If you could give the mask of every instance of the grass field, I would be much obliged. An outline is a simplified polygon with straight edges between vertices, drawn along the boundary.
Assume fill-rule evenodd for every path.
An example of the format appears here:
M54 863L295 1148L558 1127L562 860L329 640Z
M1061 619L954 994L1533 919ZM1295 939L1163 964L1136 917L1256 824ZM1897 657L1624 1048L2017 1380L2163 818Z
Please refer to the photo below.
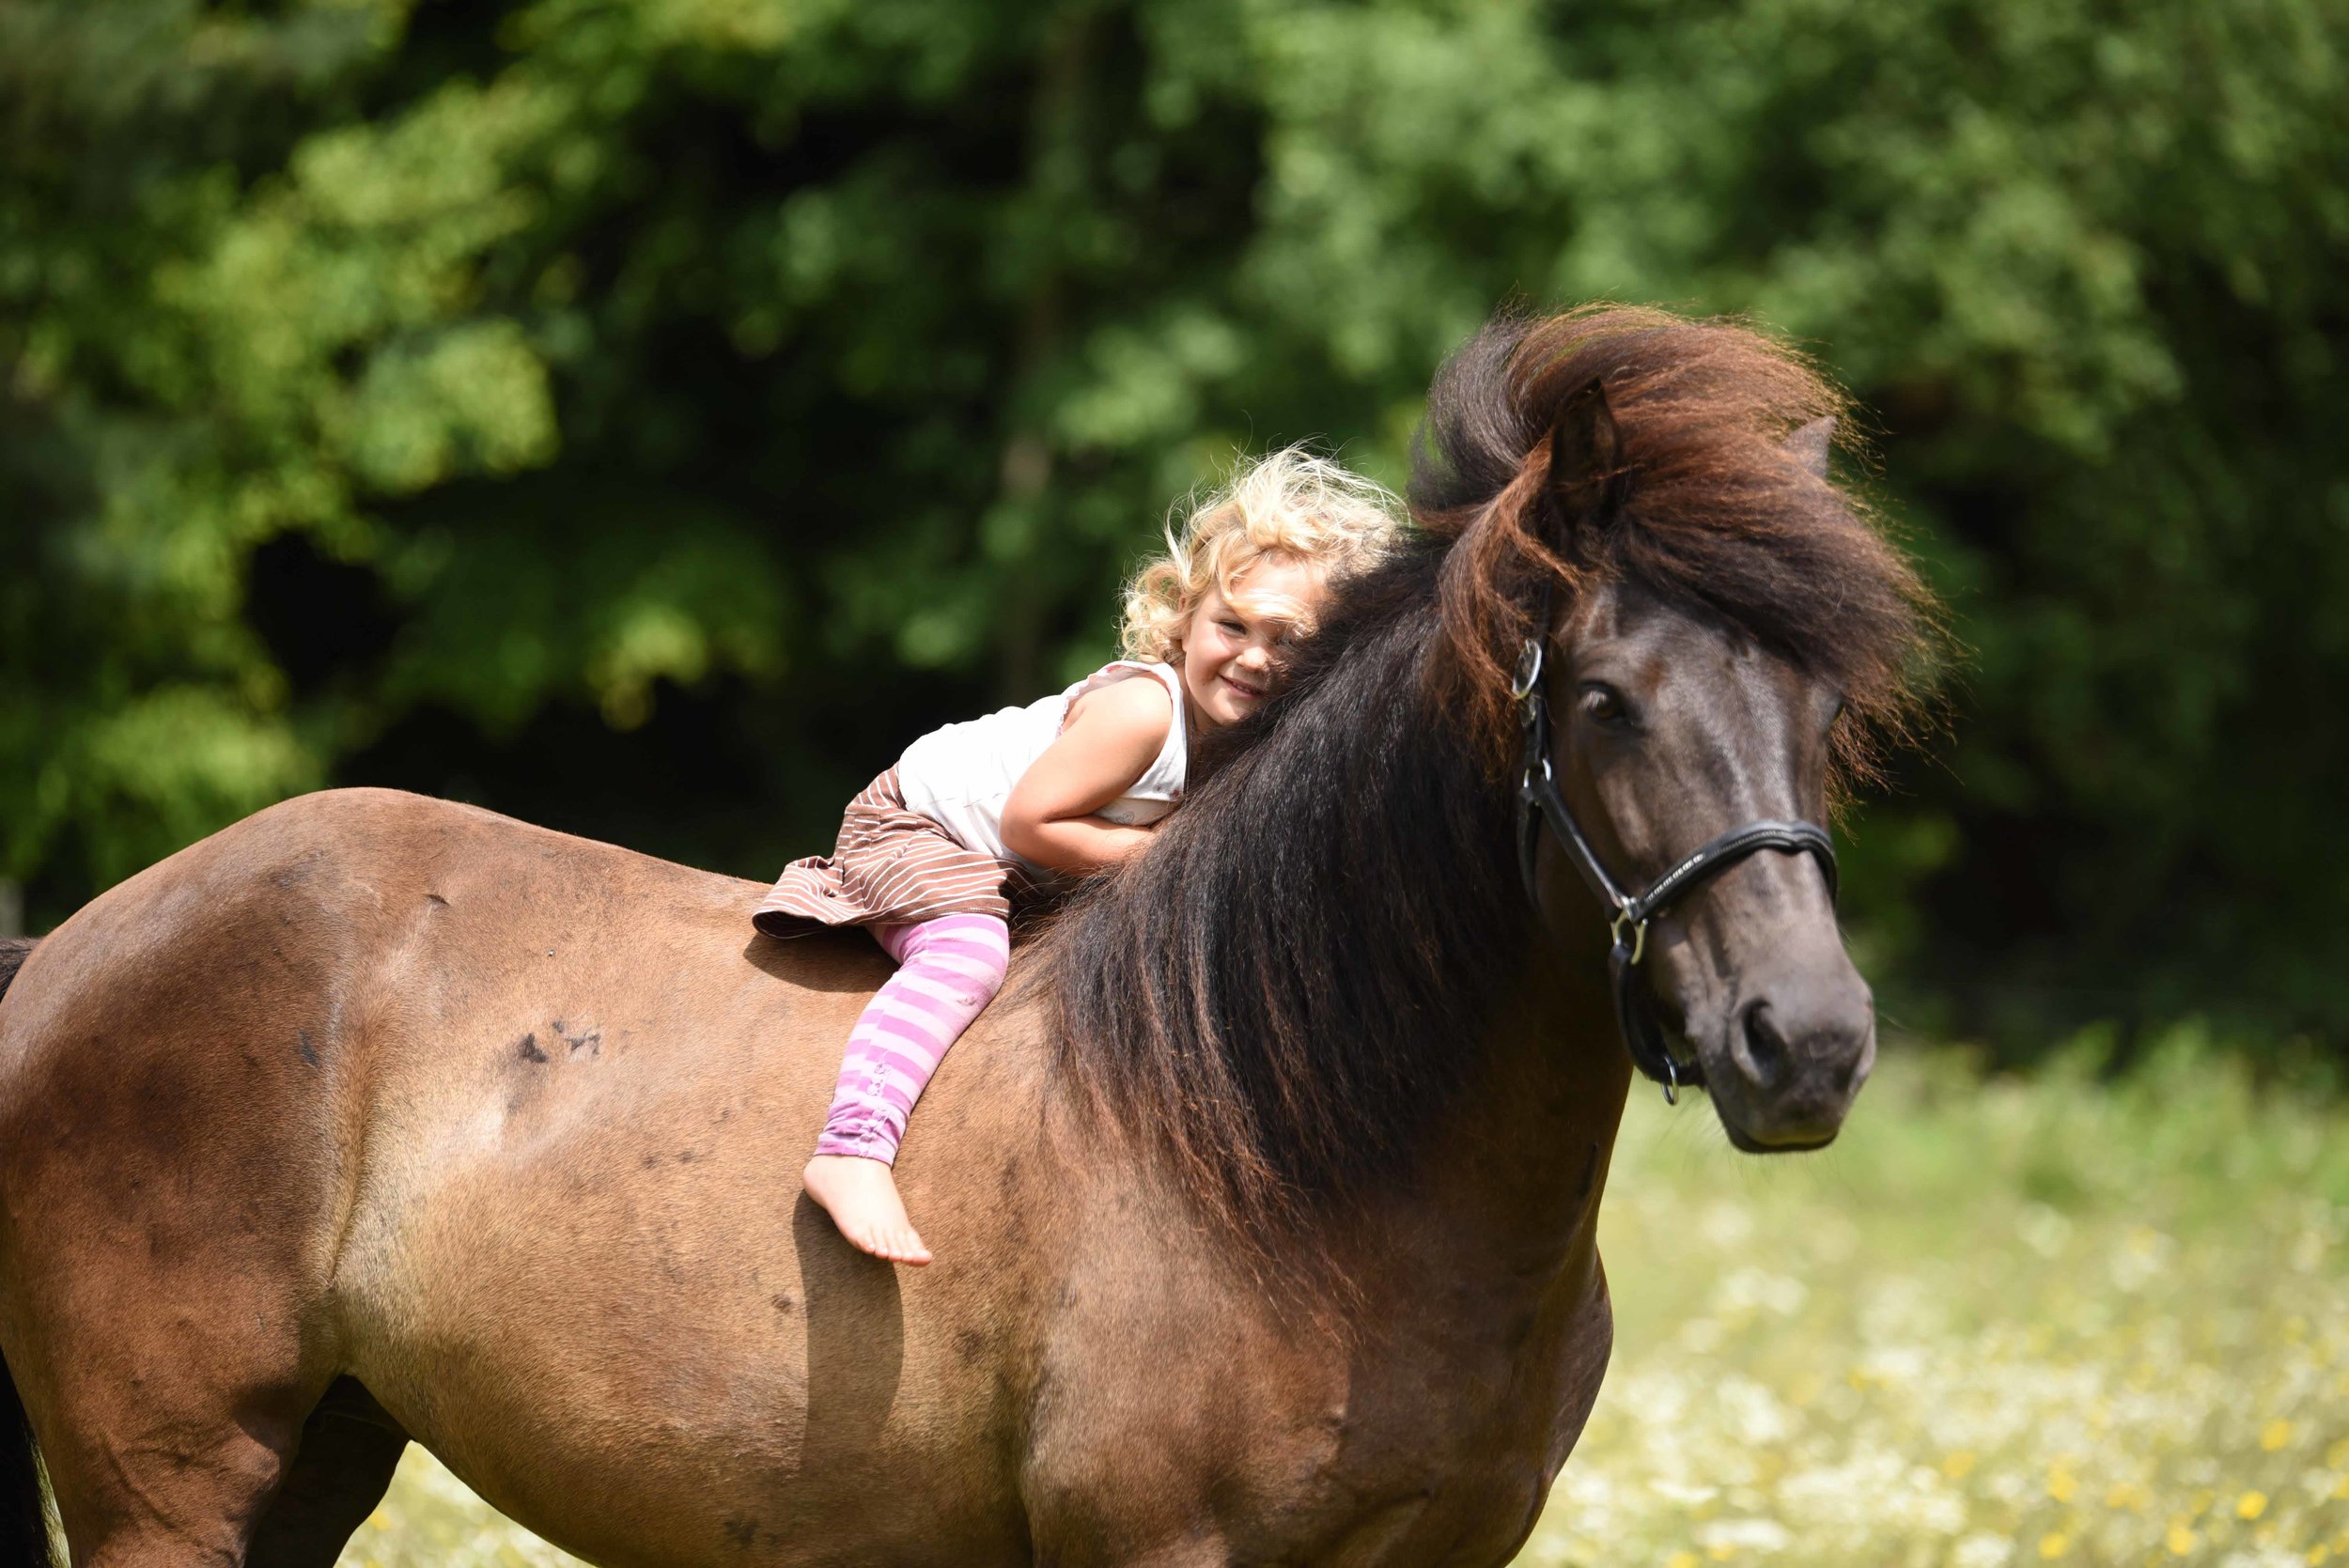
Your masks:
M1812 1568L2205 1563L2239 1568L2349 1562L2349 1109L2332 1097L2254 1091L2240 1069L2213 1057L2184 1031L2116 1088L2092 1082L2085 1048L2029 1080L1981 1080L1955 1053L1890 1056L1837 1145L1823 1155L1764 1162L1730 1152L1702 1100L1668 1112L1644 1085L1634 1094L1601 1225L1619 1325L1616 1353L1597 1410L1521 1563L1677 1567L1766 1562ZM500 1518L413 1448L391 1496L342 1560L388 1568L572 1562Z

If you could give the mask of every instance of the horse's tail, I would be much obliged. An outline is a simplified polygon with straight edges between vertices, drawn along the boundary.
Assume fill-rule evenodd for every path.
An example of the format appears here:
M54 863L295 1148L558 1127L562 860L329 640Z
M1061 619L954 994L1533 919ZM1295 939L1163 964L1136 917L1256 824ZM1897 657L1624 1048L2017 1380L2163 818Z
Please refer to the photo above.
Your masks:
M35 1438L13 1379L0 1362L0 1561L33 1568L48 1568L53 1560Z
M0 1360L0 1563L43 1568L53 1562L34 1435L11 1374ZM32 939L0 939L0 998L4 995L36 943Z
M37 943L38 939L0 937L0 996L4 996L10 983Z

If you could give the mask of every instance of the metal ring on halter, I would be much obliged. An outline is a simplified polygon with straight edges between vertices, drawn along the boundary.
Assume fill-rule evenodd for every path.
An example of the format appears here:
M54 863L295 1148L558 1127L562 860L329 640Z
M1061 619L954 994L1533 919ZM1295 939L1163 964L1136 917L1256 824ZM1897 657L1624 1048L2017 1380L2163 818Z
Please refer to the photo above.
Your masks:
M1539 771L1544 784L1555 790L1555 779L1551 762L1546 751L1539 757ZM1531 795L1534 777L1534 767L1530 762L1525 768L1520 794Z
M1645 928L1648 923L1645 918L1635 918L1634 910L1627 907L1621 909L1610 924L1610 934L1616 945L1621 946L1624 941L1624 927L1628 923L1632 928L1631 950L1627 964L1637 966L1643 955Z
M1668 1051L1662 1059L1666 1076L1661 1085L1663 1096L1668 1105L1677 1106L1676 1090L1679 1081L1677 1069L1678 1063Z
M1525 642L1512 679L1510 693L1513 700L1523 701L1533 691L1541 677L1544 662L1543 645L1539 640L1528 638Z

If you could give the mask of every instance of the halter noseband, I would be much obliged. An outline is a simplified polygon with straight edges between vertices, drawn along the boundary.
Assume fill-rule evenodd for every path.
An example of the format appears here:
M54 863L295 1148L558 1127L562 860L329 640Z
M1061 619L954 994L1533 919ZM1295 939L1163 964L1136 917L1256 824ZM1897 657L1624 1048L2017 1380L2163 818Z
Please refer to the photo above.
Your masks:
M1521 873L1528 896L1540 910L1536 868L1539 830L1545 819L1593 893L1611 910L1610 970L1616 1017L1627 1052L1640 1071L1661 1084L1667 1103L1675 1103L1678 1085L1703 1083L1701 1065L1675 1062L1637 973L1648 922L1691 890L1760 849L1810 854L1819 862L1832 901L1838 891L1837 864L1828 833L1808 821L1758 820L1724 832L1685 857L1636 896L1623 892L1606 871L1575 820L1552 775L1551 729L1542 681L1548 616L1546 592L1536 634L1526 639L1512 683L1511 695L1519 704L1524 743L1517 831Z

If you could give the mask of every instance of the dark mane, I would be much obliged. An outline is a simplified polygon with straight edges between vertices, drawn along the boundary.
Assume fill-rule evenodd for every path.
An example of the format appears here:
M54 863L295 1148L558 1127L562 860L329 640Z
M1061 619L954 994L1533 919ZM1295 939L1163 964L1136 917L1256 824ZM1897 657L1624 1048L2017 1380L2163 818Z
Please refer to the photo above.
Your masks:
M1438 377L1412 489L1416 538L1379 568L1342 584L1283 695L1230 734L1148 853L1091 886L1054 924L1037 971L1056 1017L1056 1071L1089 1104L1159 1150L1203 1215L1257 1248L1313 1234L1311 1221L1409 1175L1425 1137L1463 1091L1475 1091L1487 1017L1519 971L1532 924L1513 863L1511 795L1499 775L1510 742L1506 675L1543 573L1571 594L1620 578L1719 614L1842 687L1865 729L1899 731L1932 624L1926 592L1860 507L1783 447L1790 430L1841 406L1831 389L1795 355L1748 329L1615 308L1488 325ZM1548 432L1566 398L1596 378L1605 384L1628 473L1620 524L1601 538L1563 537L1548 467ZM1845 771L1865 768L1866 742L1844 741Z
M1464 1073L1488 1008L1515 971L1530 924L1510 856L1512 819L1480 753L1428 707L1435 597L1446 551L1430 538L1348 584L1296 667L1288 691L1225 742L1225 755L1160 831L1150 851L1095 886L1054 924L1042 968L1054 988L1058 1072L1172 1157L1182 1186L1211 1213L1259 1237L1285 1231L1315 1199L1360 1193L1404 1170L1425 1126Z

